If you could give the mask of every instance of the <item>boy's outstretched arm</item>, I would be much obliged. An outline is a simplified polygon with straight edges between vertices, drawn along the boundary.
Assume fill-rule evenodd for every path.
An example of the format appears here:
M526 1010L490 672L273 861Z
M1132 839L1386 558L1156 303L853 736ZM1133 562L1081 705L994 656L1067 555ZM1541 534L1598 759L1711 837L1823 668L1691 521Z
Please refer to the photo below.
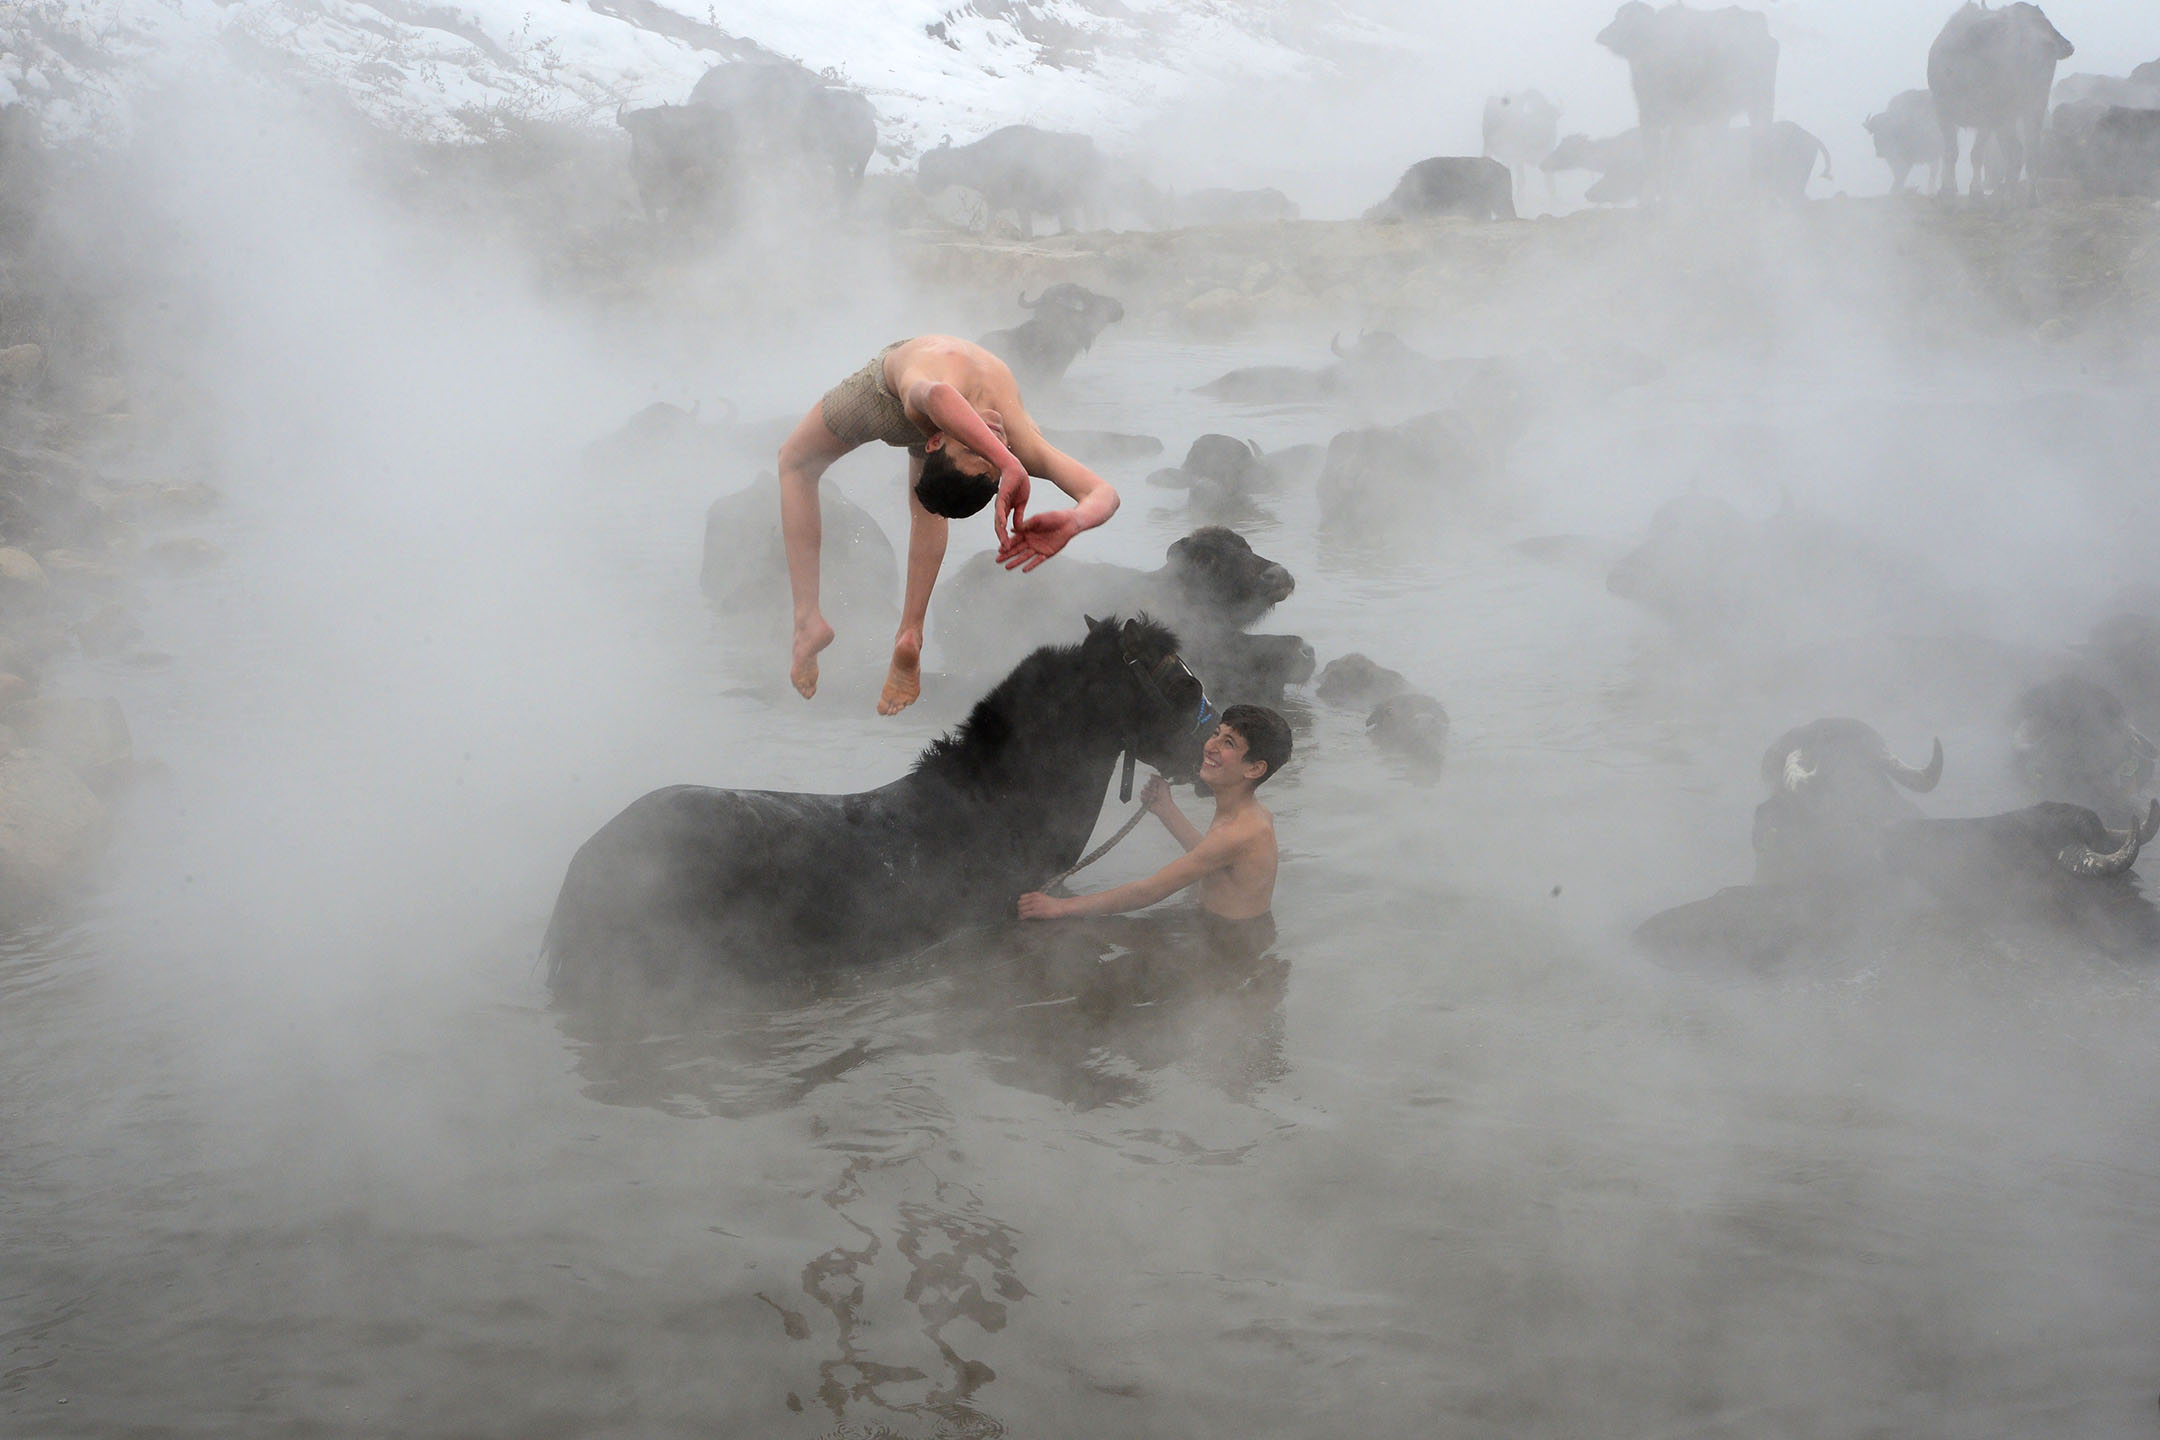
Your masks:
M1146 908L1234 863L1240 844L1224 834L1205 834L1189 852L1150 876L1089 895L1058 899L1037 891L1020 896L1017 910L1022 918L1043 919L1113 914Z
M1169 784L1159 775L1153 775L1142 789L1141 803L1157 817L1185 850L1190 851L1201 842L1202 833L1183 813L1174 801Z

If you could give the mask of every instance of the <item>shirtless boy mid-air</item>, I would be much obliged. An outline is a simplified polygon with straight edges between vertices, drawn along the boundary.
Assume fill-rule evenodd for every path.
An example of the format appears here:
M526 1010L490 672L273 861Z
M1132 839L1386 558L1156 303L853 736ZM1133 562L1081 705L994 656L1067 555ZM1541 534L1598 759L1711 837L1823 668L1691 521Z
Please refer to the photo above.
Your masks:
M1144 908L1198 882L1200 908L1210 930L1263 929L1272 940L1271 902L1277 867L1277 847L1272 814L1257 802L1254 791L1291 757L1292 733L1279 713L1261 706L1235 705L1224 710L1218 730L1205 743L1198 777L1213 791L1217 812L1204 833L1195 827L1178 808L1160 776L1149 779L1141 799L1187 852L1149 877L1092 894L1060 899L1035 891L1019 897L1018 914L1027 920L1106 915Z
M993 500L999 564L1029 572L1061 550L1075 535L1105 523L1119 506L1116 491L1091 470L1048 444L1026 412L1011 372L994 354L970 342L934 333L895 343L821 398L784 442L778 457L783 529L794 611L791 683L807 699L816 693L819 654L835 637L819 606L821 516L817 484L829 465L859 446L878 440L909 451L910 528L904 598L891 664L877 707L880 714L895 714L918 698L926 611L947 545L948 519L969 517ZM1027 515L1031 476L1047 479L1075 501L1074 508Z

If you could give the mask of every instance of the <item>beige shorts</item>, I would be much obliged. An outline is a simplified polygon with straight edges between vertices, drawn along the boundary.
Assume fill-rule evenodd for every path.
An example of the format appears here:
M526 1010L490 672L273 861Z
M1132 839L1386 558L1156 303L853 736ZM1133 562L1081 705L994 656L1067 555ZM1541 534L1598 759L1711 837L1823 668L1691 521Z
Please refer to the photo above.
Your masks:
M885 381L884 361L903 341L886 346L867 364L822 396L821 409L824 423L835 436L852 447L875 441L907 449L913 455L923 455L926 435L907 417L902 403Z

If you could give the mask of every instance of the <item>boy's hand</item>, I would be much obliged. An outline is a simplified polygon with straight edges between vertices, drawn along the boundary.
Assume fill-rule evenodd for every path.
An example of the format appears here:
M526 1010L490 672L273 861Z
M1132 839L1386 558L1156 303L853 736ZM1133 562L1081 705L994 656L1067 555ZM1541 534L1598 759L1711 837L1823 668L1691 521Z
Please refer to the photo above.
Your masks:
M1169 784L1160 774L1149 776L1141 792L1141 803L1144 808L1159 817L1165 817L1171 813L1177 813Z
M1070 540L1084 529L1075 509L1063 509L1027 517L1013 527L998 553L998 562L1006 568L1030 572L1061 551Z
M1024 524L1026 507L1031 493L1030 477L1016 459L1010 459L1000 470L999 488L993 505L993 527L1001 556L1010 549L1012 532Z
M1069 902L1058 899L1041 892L1031 892L1022 895L1017 902L1019 917L1026 919L1046 919L1061 918L1066 914Z

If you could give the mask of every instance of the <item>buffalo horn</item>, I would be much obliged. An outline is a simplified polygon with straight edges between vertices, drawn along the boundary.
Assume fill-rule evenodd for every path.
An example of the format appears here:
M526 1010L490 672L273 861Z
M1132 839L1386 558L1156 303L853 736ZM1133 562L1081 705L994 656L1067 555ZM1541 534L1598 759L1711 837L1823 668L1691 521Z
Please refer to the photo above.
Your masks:
M2139 826L2137 831L2140 843L2149 843L2160 831L2160 799L2156 799L2151 804L2144 822Z
M1019 294L1019 303L1022 308L1034 309L1038 307L1041 301L1039 296L1034 302L1027 299L1024 288Z
M1941 743L1938 737L1934 742L1930 760L1925 768L1912 767L1898 760L1885 751L1880 762L1886 774L1904 788L1921 793L1932 791L1940 780L1944 759Z
M2057 855L2058 863L2072 874L2093 878L2104 878L2123 874L2134 864L2142 844L2140 827L2132 827L2128 832L2102 831L2112 842L2120 833L2123 837L2116 851L2107 853L2097 852L2083 843L2073 843L2062 848Z
M1331 337L1330 346L1331 352L1339 358L1343 356L1344 352L1340 345L1340 337L1338 331Z

